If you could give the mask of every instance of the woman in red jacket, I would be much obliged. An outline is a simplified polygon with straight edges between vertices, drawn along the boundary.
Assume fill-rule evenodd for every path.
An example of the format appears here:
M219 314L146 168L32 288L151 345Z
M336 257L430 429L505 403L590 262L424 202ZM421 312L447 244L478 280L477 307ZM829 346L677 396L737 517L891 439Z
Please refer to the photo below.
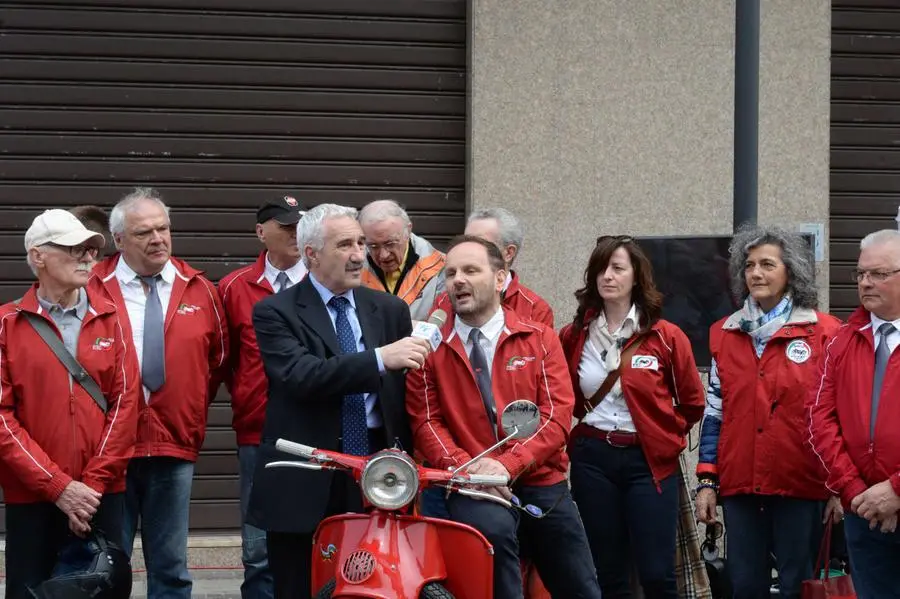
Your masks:
M585 270L584 286L575 293L579 305L574 320L560 332L576 396L575 417L582 419L570 435L571 489L586 529L604 599L631 598L629 574L633 557L646 599L678 599L675 571L676 531L679 503L679 456L685 446L686 433L703 415L704 393L688 338L677 326L660 318L662 299L653 282L650 262L631 237L600 237Z
M824 501L829 497L824 482L824 472L806 442L808 426L803 404L809 389L817 383L817 365L827 339L834 335L841 324L836 318L816 311L817 299L813 265L802 237L776 228L749 227L737 232L730 247L730 270L733 293L745 302L742 308L710 328L711 367L706 409L701 431L696 508L699 521L710 523L716 520L717 493L722 497L727 535L728 566L735 599L769 598L770 574L768 558L770 548L775 552L781 597L799 598L802 581L811 578L822 527ZM826 517L841 518L840 502L829 499Z

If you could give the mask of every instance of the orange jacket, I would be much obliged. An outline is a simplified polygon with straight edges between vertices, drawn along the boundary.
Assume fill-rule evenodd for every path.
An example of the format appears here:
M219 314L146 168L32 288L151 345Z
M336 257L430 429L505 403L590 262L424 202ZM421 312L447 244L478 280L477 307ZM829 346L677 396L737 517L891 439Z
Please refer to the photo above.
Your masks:
M208 406L224 376L229 345L224 311L213 284L185 262L171 258L177 272L165 318L165 345L166 383L145 401L141 392L135 457L164 456L195 461L205 438ZM128 339L134 344L127 310L115 272L120 254L113 254L95 266L94 277L99 279L116 305Z
M411 233L406 264L393 293L409 305L412 320L425 320L431 312L436 298L444 289L443 272L445 261L445 255L437 250L423 238ZM388 292L383 273L374 263L371 257L367 256L366 265L362 272L362 285L378 291Z
M534 292L520 283L517 273L513 272L511 281L503 295L502 305L516 313L520 318L547 325L551 330L554 326L554 319L552 311L548 303ZM432 312L437 309L442 309L448 314L453 314L453 309L447 293L443 292L437 297Z
M0 308L0 471L0 481L6 503L55 502L71 480L78 480L101 493L122 492L125 487L125 468L134 448L138 402L141 391L137 358L113 304L97 284L87 287L89 306L78 337L76 358L97 383L107 400L108 410L105 414L81 385L72 382L66 369L21 313L28 312L46 319L59 335L57 328L37 301L35 284L24 296L19 304L9 303Z
M692 427L702 416L705 405L705 394L688 338L676 325L661 319L651 327L649 336L645 338L632 360L641 355L655 358L656 368L633 368L631 364L622 364L620 378L623 394L656 484L676 471L680 454L686 446L685 437ZM578 369L587 335L588 325L576 330L571 323L559 332L568 364L576 398L575 417L582 418L585 414L585 400L579 384ZM626 348L637 338L632 337Z
M722 398L722 420L714 463L704 463L702 453L697 474L718 473L721 495L752 494L776 495L824 501L829 495L824 484L824 471L806 441L806 436L797 433L807 429L806 399L808 392L818 381L818 363L824 354L824 346L842 325L836 317L810 310L795 309L790 319L768 342L761 357L757 358L751 337L740 329L738 319L733 316L719 320L710 328L710 350L716 363ZM701 434L705 436L708 419Z
M498 419L506 405L518 399L527 399L537 403L541 416L541 424L534 435L524 440L509 442L489 456L502 463L514 479L520 477L521 484L544 486L564 481L569 459L565 452L571 421L574 398L563 355L554 331L540 324L522 320L511 310L504 308L505 327L498 341L492 367L492 386ZM450 318L442 329L444 340L435 352L429 355L422 370L408 371L406 404L412 426L415 446L429 463L440 469L461 465L496 442L493 425L489 422L465 348L454 329L454 319Z

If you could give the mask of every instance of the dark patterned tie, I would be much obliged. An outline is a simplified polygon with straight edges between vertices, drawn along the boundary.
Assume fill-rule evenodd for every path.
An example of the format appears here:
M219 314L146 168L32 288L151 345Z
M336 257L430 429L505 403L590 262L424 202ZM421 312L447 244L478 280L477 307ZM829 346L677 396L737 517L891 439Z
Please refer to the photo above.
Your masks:
M892 323L886 322L878 327L878 332L881 336L881 340L875 352L875 364L871 405L870 438L874 437L875 424L885 372L889 361L891 352L888 343L888 336L893 333L896 329Z
M368 433L366 415L365 398L364 394L350 394L343 397L342 412L342 426L343 452L348 454L361 456L368 455ZM337 313L335 324L336 333L341 352L343 354L357 353L358 347L347 314L350 304L349 300L344 297L335 296L329 300L329 304Z
M478 328L474 328L470 331L469 339L472 344L472 349L469 358L476 380L489 422L491 423L496 437L497 433L497 419L495 403L493 397L491 377L490 371L485 354L479 342L484 335Z
M164 320L161 302L158 292L157 283L161 278L160 274L153 276L141 276L140 278L148 289L145 306L142 358L142 383L152 392L157 391L165 382L165 357Z

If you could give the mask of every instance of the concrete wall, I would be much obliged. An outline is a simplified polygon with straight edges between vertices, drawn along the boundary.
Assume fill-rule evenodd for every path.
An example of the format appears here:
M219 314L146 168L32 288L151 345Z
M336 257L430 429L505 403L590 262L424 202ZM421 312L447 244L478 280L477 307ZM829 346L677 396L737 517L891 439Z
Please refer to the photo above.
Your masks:
M580 285L586 260L599 234L665 235L728 234L732 223L734 0L554 0L472 0L470 14L470 207L503 206L520 215L526 226L526 245L516 266L525 283L550 301L561 325L575 313L572 292ZM760 222L824 222L828 220L828 152L830 3L824 0L763 0L761 22L760 144ZM820 269L820 281L827 290L826 270Z

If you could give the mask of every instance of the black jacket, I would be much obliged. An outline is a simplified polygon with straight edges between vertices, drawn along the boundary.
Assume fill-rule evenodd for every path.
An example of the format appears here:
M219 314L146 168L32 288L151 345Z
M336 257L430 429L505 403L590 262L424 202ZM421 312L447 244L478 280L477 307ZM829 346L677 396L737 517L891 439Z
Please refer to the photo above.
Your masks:
M281 438L324 449L341 451L341 416L343 396L356 393L377 393L389 446L398 445L411 453L412 441L404 403L405 385L403 371L379 373L374 349L410 335L412 328L408 307L403 301L388 294L361 287L354 289L353 293L366 351L342 356L329 313L309 278L291 288L262 300L253 307L253 322L269 385L265 422L246 522L265 530L299 533L311 533L326 514L333 472L278 468L266 470L264 466L271 461L297 459L274 449L274 441Z

